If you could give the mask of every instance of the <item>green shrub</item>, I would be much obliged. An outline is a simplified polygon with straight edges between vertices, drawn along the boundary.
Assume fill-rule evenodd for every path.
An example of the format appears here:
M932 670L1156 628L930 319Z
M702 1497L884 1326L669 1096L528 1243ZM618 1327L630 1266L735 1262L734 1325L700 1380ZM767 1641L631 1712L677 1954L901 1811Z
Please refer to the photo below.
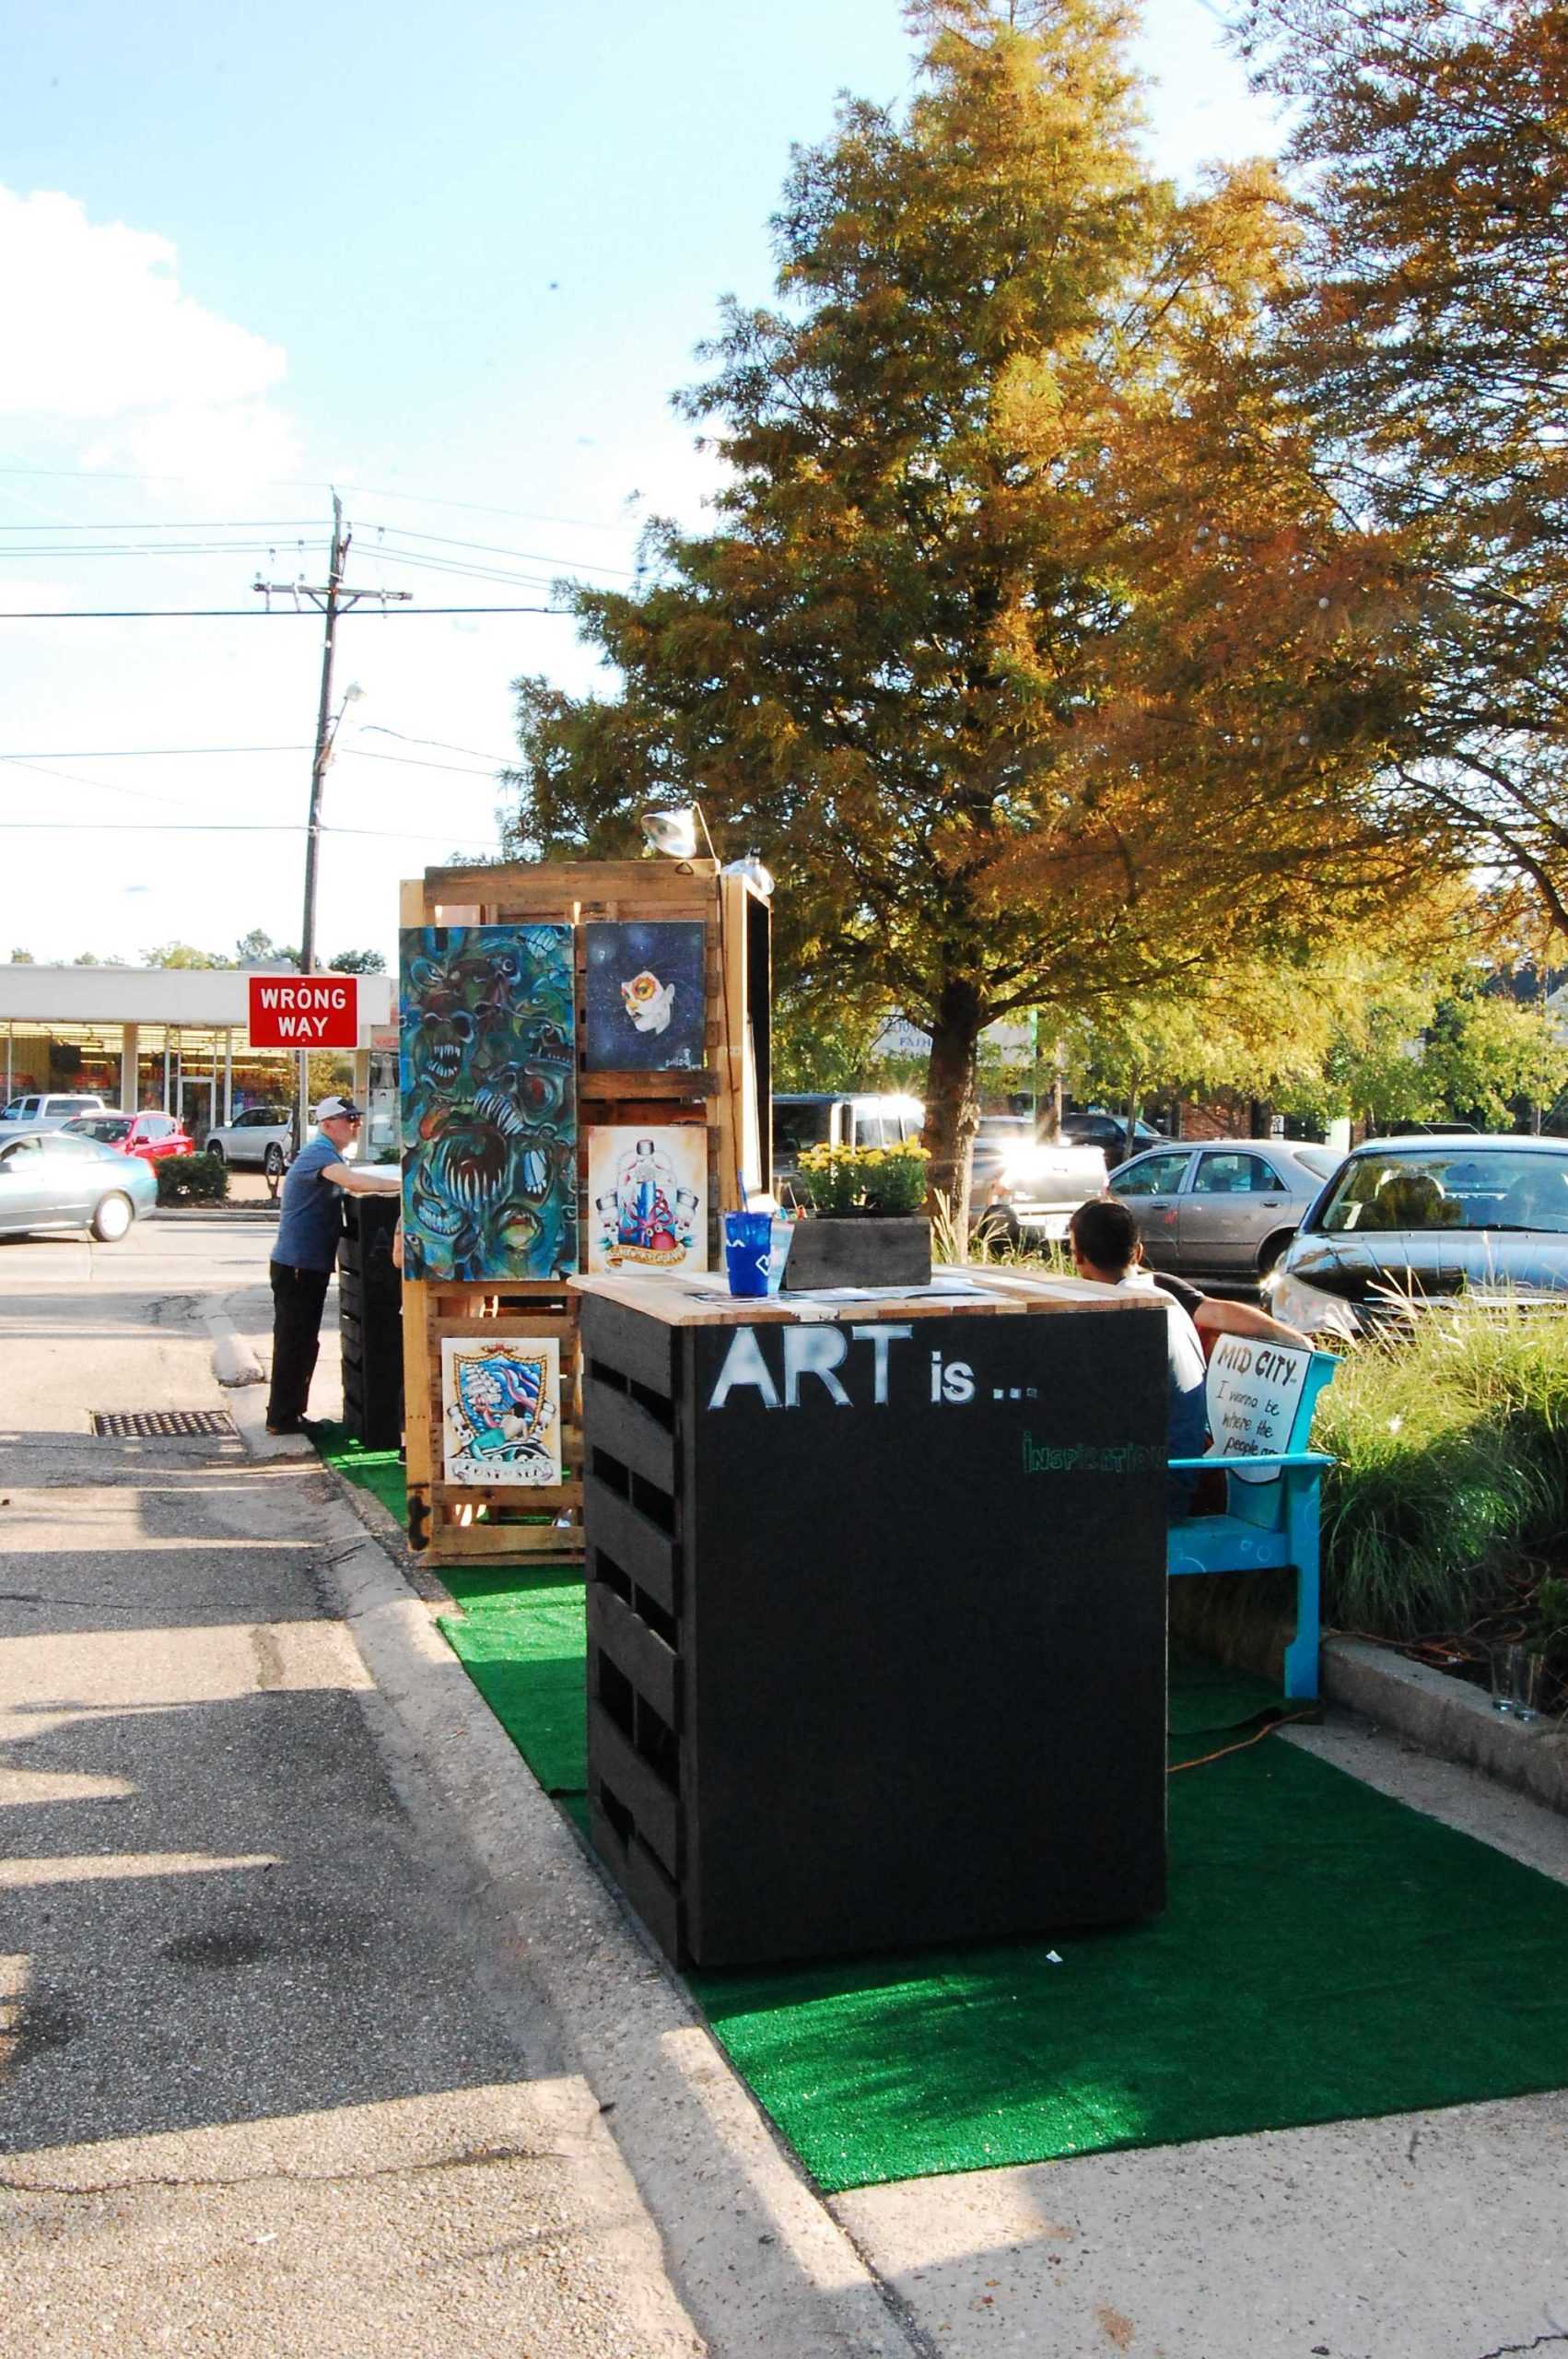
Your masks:
M1323 1528L1326 1614L1340 1626L1398 1637L1464 1630L1507 1589L1530 1586L1532 1554L1559 1545L1568 1527L1568 1318L1515 1305L1486 1309L1457 1304L1417 1311L1410 1332L1367 1340L1351 1348L1318 1408L1313 1438L1339 1461L1325 1474Z
M159 1206L220 1203L228 1200L230 1175L226 1162L201 1154L166 1158L155 1164Z

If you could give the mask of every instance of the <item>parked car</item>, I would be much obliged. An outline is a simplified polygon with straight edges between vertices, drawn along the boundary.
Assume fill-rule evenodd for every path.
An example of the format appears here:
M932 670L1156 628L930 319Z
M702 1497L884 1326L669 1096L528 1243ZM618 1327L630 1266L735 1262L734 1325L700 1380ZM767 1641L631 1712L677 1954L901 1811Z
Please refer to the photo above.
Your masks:
M1340 1158L1327 1147L1270 1140L1164 1144L1123 1164L1109 1179L1110 1193L1126 1203L1138 1226L1149 1266L1186 1275L1242 1281L1258 1278L1271 1270Z
M78 1093L34 1093L14 1098L0 1112L0 1125L23 1125L31 1129L58 1129L76 1117L88 1113L110 1110L99 1095Z
M107 1112L76 1116L63 1126L63 1135L88 1137L118 1152L154 1163L194 1153L194 1143L180 1122L166 1114L148 1110L135 1115Z
M1308 1332L1353 1336L1405 1324L1424 1305L1463 1295L1482 1300L1505 1297L1532 1305L1568 1308L1568 1141L1543 1137L1451 1133L1445 1137L1402 1137L1367 1142L1353 1151L1304 1219L1277 1270L1269 1305L1279 1317Z
M982 1116L976 1137L971 1178L970 1230L993 1243L1013 1246L1024 1240L1059 1239L1066 1236L1068 1220L1078 1204L1106 1189L1107 1173L1105 1153L1099 1147L1071 1141L1042 1139L1034 1121L1021 1117Z
M1100 1148L1109 1168L1129 1157L1126 1118L1103 1109L1095 1108L1064 1113L1059 1128L1062 1138L1072 1143ZM1145 1121L1140 1120L1134 1124L1134 1142L1130 1152L1136 1153L1163 1143L1164 1134Z
M205 1151L216 1160L226 1161L238 1168L255 1167L275 1175L281 1173L293 1153L293 1120L289 1107L272 1105L252 1108L239 1114L230 1123L214 1127L207 1135Z
M883 1146L921 1138L925 1112L921 1102L909 1097L864 1093L786 1093L772 1099L773 1159L773 1189L782 1203L804 1194L801 1185L800 1157L806 1149L823 1144L845 1147Z
M0 1133L0 1235L88 1227L100 1242L115 1242L126 1234L135 1218L151 1210L157 1202L157 1179L151 1164L95 1141L62 1132L35 1129L7 1136Z

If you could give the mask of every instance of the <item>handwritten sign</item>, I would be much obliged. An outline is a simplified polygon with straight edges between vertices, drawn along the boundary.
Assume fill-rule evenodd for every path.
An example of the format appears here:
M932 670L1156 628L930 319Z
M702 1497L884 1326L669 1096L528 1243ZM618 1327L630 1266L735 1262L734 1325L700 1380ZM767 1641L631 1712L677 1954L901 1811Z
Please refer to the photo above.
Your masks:
M1208 1370L1206 1399L1212 1455L1227 1457L1281 1455L1291 1449L1293 1427L1313 1356L1309 1350L1224 1334L1216 1344ZM1232 1469L1236 1478L1261 1483L1278 1480L1278 1469Z

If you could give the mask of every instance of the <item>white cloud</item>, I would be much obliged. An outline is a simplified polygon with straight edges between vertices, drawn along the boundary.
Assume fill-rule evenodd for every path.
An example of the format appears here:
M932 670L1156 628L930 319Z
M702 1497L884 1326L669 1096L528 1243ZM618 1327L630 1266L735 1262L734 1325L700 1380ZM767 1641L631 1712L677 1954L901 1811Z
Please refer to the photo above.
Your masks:
M299 439L287 414L265 402L240 402L203 406L183 404L136 417L81 451L81 463L87 469L123 470L151 477L174 477L197 486L235 488L240 481L257 485L298 475L301 464Z
M93 223L81 202L60 193L22 195L0 187L0 315L6 326L0 358L0 416L92 426L99 430L78 456L85 466L226 482L296 473L299 464L298 438L287 413L266 397L287 375L283 348L205 308L180 287L176 248L164 237L119 223Z

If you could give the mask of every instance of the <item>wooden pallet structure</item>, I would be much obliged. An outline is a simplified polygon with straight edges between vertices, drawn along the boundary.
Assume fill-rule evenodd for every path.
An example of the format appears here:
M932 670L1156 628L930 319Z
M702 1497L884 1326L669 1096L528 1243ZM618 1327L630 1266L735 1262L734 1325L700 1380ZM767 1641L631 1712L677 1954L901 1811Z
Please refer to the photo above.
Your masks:
M405 929L565 925L572 929L576 1009L578 1238L590 1236L588 1133L600 1125L695 1124L707 1133L708 1267L723 1269L720 1215L766 1185L770 1154L768 903L744 876L722 874L716 860L652 859L431 869L401 887L400 923ZM406 1278L404 1290L405 1448L410 1544L437 1562L581 1556L583 1481L579 1301L562 1275L535 1281ZM586 999L585 926L599 921L626 922L700 921L704 927L706 1064L699 1070L610 1073L585 1068ZM556 1340L559 1360L561 1483L547 1486L457 1485L445 1478L443 1445L442 1342L519 1332Z

